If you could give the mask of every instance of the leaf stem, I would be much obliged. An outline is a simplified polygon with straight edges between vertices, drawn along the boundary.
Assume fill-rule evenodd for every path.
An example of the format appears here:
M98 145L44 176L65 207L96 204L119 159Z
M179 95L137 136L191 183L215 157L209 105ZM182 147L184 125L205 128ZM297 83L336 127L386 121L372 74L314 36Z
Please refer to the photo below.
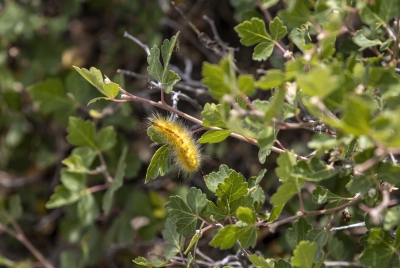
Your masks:
M113 178L110 174L108 170L106 162L102 153L99 149L97 152L97 154L101 163L102 169L103 169L102 173L104 174L107 183L112 183L114 179Z

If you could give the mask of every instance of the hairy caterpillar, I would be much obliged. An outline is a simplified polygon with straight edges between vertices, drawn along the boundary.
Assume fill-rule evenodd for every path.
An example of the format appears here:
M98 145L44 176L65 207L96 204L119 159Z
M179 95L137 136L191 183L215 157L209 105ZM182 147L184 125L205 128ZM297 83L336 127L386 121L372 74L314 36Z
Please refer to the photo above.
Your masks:
M198 171L201 166L201 155L199 146L188 129L181 121L168 118L159 114L154 114L148 118L149 126L156 135L157 143L166 144L170 146L177 164L181 170L188 174Z

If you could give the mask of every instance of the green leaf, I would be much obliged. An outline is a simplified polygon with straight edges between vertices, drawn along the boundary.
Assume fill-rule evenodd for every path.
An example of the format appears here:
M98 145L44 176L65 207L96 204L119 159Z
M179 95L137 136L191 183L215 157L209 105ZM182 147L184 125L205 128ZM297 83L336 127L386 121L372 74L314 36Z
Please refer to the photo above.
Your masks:
M66 95L64 88L60 80L51 78L44 81L36 84L32 86L28 87L28 91L32 97L34 101L39 102L40 111L46 114L54 113L54 117L59 123L65 124L69 116L76 114L77 103Z
M248 257L251 262L255 267L260 268L275 268L275 264L273 259L265 259L261 256L254 254L253 255L249 255Z
M104 99L105 100L109 100L109 98L107 97L97 97L92 99L88 102L87 106L88 106L93 103L94 103L99 100Z
M89 170L84 166L82 158L80 155L72 155L67 158L63 160L62 161L63 164L67 166L68 170L68 171L72 172L81 173L89 173Z
M363 21L367 24L372 25L376 28L376 25L384 25L392 19L400 12L400 8L396 0L378 0L371 3L366 7L361 10L360 14Z
M321 204L325 203L330 200L340 200L341 198L341 197L334 194L327 189L323 189L322 187L318 185L316 189L313 190L312 195L312 201L316 204Z
M229 169L229 167L225 165L221 165L218 172L213 172L209 174L204 177L204 180L208 189L212 192L215 193L217 189L219 183L223 183L225 179L233 170Z
M277 41L281 39L286 36L287 32L287 27L283 25L283 23L281 19L278 18L280 17L276 17L270 22L269 27L270 32L273 40Z
M292 28L298 27L303 24L307 24L309 20L313 20L313 19L310 12L310 6L315 7L307 0L298 0L294 2L293 1L291 6L278 12L278 15L288 27L290 29L294 29Z
M168 265L169 260L163 261L157 258L154 259L150 262L143 257L138 257L133 260L133 262L136 264L141 266L152 267L166 267L167 263Z
M254 211L249 208L245 207L239 207L236 212L238 219L247 224L250 225L255 223L257 219L255 214Z
M267 41L272 41L271 37L267 34L265 27L264 21L258 18L252 18L251 21L245 21L235 27L234 28L234 29L238 34L241 39L240 40L241 43L246 46L250 46L260 42Z
M227 127L226 120L226 115L230 109L230 107L226 105L220 104L215 105L214 103L211 104L207 103L204 107L204 109L201 113L201 114L203 118L202 125L205 126L213 126L225 128Z
M93 148L97 150L97 148L95 142L95 137L94 135L95 131L93 123L90 121L85 121L79 118L75 117L69 117L69 122L67 130L68 133L67 138L68 142L72 145L77 146L88 146Z
M298 162L296 166L295 165L293 169L292 176L299 178L301 178L307 181L319 182L319 181L323 180L328 179L338 174L339 170L331 168L333 169L327 167L325 163L317 158L318 157L313 157L310 161L306 161L302 160Z
M328 245L328 251L331 256L336 260L341 260L345 251L345 246L343 242L337 238L336 237L332 237L329 242Z
M161 83L163 76L164 69L161 63L160 58L160 49L155 45L151 48L150 53L151 54L147 57L147 61L149 65L147 68L148 74Z
M265 163L266 159L266 158L269 154L270 156L271 150L266 147L267 148L260 148L258 154L258 158L260 163L263 164Z
M308 241L301 241L297 246L295 250L294 251L293 256L291 259L293 265L300 268L312 268L313 266L314 258L317 250L317 246L316 243Z
M326 97L336 89L338 84L338 77L332 74L332 71L329 67L317 67L313 69L307 74L299 74L297 77L297 82L304 94L311 96L316 96L322 99Z
M169 245L171 247L169 248L164 247L164 252L166 256L167 259L170 259L176 255L182 248L184 240L183 239L176 231L176 224L170 219L168 217L165 223L165 228L162 232L163 238L170 243L165 246Z
M253 211L255 210L254 206L254 202L253 198L249 195L245 195L247 196L243 196L238 199L231 202L226 208L228 208L230 213L229 215L231 216L235 215L238 208L241 207L245 207L249 208ZM225 202L220 202L222 201L226 201L226 199L218 199L217 202L220 206L221 205Z
M317 245L317 249L316 256L315 260L319 260L321 259L323 247L327 244L329 235L329 233L326 229L320 228L316 228L309 230L305 238L311 242L315 242Z
M206 219L211 220L211 216L215 221L219 221L225 219L230 214L224 211L220 208L216 206L213 202L208 200L207 202L207 206L206 207L202 213L205 218L206 216Z
M79 200L77 204L77 211L78 217L82 225L85 226L91 225L97 218L99 214L99 209L97 204L96 201L93 196L90 192L86 192L86 194L82 196Z
M355 43L363 49L370 47L376 46L378 45L382 45L382 42L379 40L378 39L370 40L365 37L362 30L357 30L359 31L356 31L355 35L352 39L354 43Z
M250 74L242 74L238 76L238 83L240 92L241 92L246 95L249 96L253 95L256 91L256 90L254 82L254 76Z
M93 148L85 146L86 147L77 147L72 150L71 155L72 156L76 155L81 157L82 162L84 166L88 168L92 165L93 161L97 155L95 150Z
M13 194L15 195L10 196L8 201L9 203L9 212L11 216L15 219L17 219L21 217L23 211L21 203L21 198L20 194Z
M394 206L396 207L389 208L385 214L384 216L383 223L383 229L386 230L390 231L392 229L396 226L397 226L400 221L400 206Z
M274 93L274 96L269 99L268 105L266 110L265 111L264 122L269 122L275 117L280 116L282 109L282 107L284 102L285 94L286 90L282 87L277 87Z
M271 127L267 127L259 133L257 138L258 142L260 148L259 157L260 158L260 152L270 151L270 150L273 145L275 141L276 135L276 130ZM261 163L265 161L265 158L262 159L259 159ZM270 153L266 153L265 157L269 154Z
M124 174L125 176L126 162L127 148L125 145L124 147L119 158L117 167L113 182L111 184L106 191L103 198L102 204L102 208L105 215L107 215L110 211L113 199L113 197L115 193L123 184Z
M210 130L206 132L202 135L202 137L197 141L200 143L217 143L221 142L227 138L232 132L229 130Z
M393 246L398 250L400 247L400 224L396 229L395 239L394 242Z
M189 254L187 256L187 264L186 268L190 268L193 266L191 264L193 260L193 257L190 251Z
M162 232L163 238L171 244L175 246L176 248L181 249L182 245L182 241L181 237L176 231L176 224L169 218L167 218L165 224L165 228Z
M199 241L200 237L201 237L199 233L196 233L192 238L187 248L184 253L185 254L187 254L192 247Z
M290 262L287 261L282 259L279 259L277 263L276 263L274 268L291 268L293 267Z
M90 70L83 68L82 69L76 66L73 66L78 73L83 77L90 83L95 87L104 95L108 97L110 96L103 90L104 83L101 71L93 67L90 68Z
M185 203L182 198L178 196L174 196L170 197L169 202L163 208L169 213L169 217L176 222L176 231L183 236L187 237L191 235L195 232L197 223L197 218L201 212L207 204L207 200L205 194L202 194L201 190L192 187L187 194L186 197L187 202Z
M188 206L182 199L181 197L177 196L173 196L169 198L169 202L163 208L169 213L169 217L176 222L176 231L184 237L187 237L191 235L196 231L197 219L196 214L193 213Z
M208 201L205 194L202 193L200 189L195 189L197 188L193 187L189 189L189 191L186 197L187 203L192 212L197 215L200 215L201 212L207 204Z
M244 176L240 174L235 171L232 171L229 175L224 181L223 183L218 184L216 191L216 195L221 198L226 199L228 204L229 204L234 201L247 194L248 188L247 182L245 182Z
M267 60L271 55L273 51L274 45L272 42L261 42L263 43L259 43L254 49L254 51L252 55L252 59L255 60L260 61Z
M61 268L78 267L79 267L78 263L78 259L76 257L76 253L72 250L65 250L61 253L60 258L60 264Z
M161 46L161 53L164 65L164 69L168 69L169 63L177 41L178 35L179 37L179 33L178 31L176 35L171 37L171 40L166 39L164 40L162 45Z
M290 183L283 183L272 196L271 199L271 203L275 206L283 205L287 202L294 196L297 194L297 189Z
M394 185L400 185L400 166L396 165L392 165L394 164L387 162L383 162L385 163L380 163L379 166L378 170L376 174L376 178Z
M278 219L284 207L284 205L278 205L273 207L271 213L270 212L270 217L268 219L269 222L272 222Z
M64 113L71 109L74 110L76 109L76 103L71 99L67 97L62 83L59 79L50 78L44 81L29 87L28 91L32 96L34 100L40 102L40 109L42 112L47 114L59 110L63 110Z
M163 59L164 67L162 65L160 61L160 50L157 46L153 46L150 51L150 55L148 56L147 61L149 65L147 68L148 73L155 79L161 83L164 89L167 94L171 92L175 84L181 80L178 74L170 70L168 70L169 62L175 46L179 32L171 38L171 40L166 39L161 46L161 54Z
M371 114L370 105L366 102L360 97L353 97L348 99L344 115L342 121L344 123L342 128L345 132L349 134L360 135L364 135L370 133L370 126L369 122L371 119Z
M145 183L146 183L156 178L160 175L161 176L165 175L170 169L171 167L171 150L169 145L164 145L158 149L153 156L147 170Z
M257 81L256 86L264 90L273 88L279 86L281 86L285 81L285 75L282 70L278 70L273 69L269 70L268 70L266 74L264 75Z
M62 168L64 169L61 169L61 175L60 180L62 183L66 188L67 189L72 192L76 192L85 191L87 187L86 186L86 182L85 175L83 174L68 171L66 168Z
M294 28L289 35L289 37L293 42L303 53L307 51L313 44L307 45L310 43L311 39L308 33L308 29L307 29L304 27L300 28Z
M238 240L244 248L248 248L250 246L254 247L256 242L256 234L257 228L253 226L248 226L242 227L233 225L229 225L219 230L215 236L210 243L211 246L218 247L222 250L232 248L235 244Z
M359 261L364 265L373 268L387 267L387 263L388 264L393 253L393 252L386 244L382 243L377 243L379 244L371 244L369 248L365 249L360 255L359 257Z
M296 158L293 152L291 151L287 151L280 154L277 160L278 168L275 169L275 172L278 177L281 181L287 181L289 177L290 178L293 168L296 164Z
M236 79L233 67L231 61L231 56L227 56L220 61L219 65L215 64L211 64L206 62L203 63L202 72L203 77L202 81L207 87L208 85L208 90L211 95L214 99L220 100L224 95L228 95L234 92L234 88L236 85Z
M165 93L169 94L172 90L174 85L181 80L181 79L178 74L171 70L168 70L163 78L162 85L164 89Z
M81 196L81 192L71 192L63 185L58 185L55 189L55 190L54 194L50 197L50 199L46 204L46 209L50 209L67 205L74 203L79 200Z
M293 249L298 245L300 241L308 239L306 237L308 232L312 229L311 225L303 218L300 218L293 223L293 228L289 228L285 233L285 238L289 246Z
M106 151L114 147L114 146L116 142L116 132L113 126L110 126L103 128L99 131L97 135L97 139L96 143L98 148L102 151Z
M267 9L272 6L278 3L280 1L278 0L262 0L262 8Z
M370 177L375 176L369 172L366 173L368 174L365 174L359 177L355 177L350 180L350 181L346 186L346 187L349 192L354 194L359 193L362 195L366 194L368 190L374 183L373 179Z
M106 95L107 96L111 99L113 99L118 95L119 89L119 85L115 83L111 82L108 82L104 84L103 89Z

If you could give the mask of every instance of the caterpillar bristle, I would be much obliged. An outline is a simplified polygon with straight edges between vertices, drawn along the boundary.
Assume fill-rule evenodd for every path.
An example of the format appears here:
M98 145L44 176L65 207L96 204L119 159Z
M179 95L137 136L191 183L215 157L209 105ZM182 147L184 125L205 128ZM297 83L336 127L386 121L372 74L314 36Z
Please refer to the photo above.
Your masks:
M176 163L183 172L187 174L191 174L198 171L200 168L202 159L200 149L192 134L184 124L180 120L154 113L147 119L148 127L152 127L153 130L162 144L170 145L173 153Z

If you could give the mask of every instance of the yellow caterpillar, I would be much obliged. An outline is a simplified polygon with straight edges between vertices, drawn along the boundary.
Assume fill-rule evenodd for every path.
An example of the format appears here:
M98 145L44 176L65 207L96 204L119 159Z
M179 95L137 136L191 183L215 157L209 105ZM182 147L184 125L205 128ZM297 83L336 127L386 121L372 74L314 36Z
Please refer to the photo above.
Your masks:
M201 155L199 146L194 139L193 136L187 128L181 121L177 120L172 120L159 114L155 114L148 118L149 125L155 132L161 143L164 144L170 145L176 160L177 165L185 172L189 174L195 172L199 170L201 165Z

